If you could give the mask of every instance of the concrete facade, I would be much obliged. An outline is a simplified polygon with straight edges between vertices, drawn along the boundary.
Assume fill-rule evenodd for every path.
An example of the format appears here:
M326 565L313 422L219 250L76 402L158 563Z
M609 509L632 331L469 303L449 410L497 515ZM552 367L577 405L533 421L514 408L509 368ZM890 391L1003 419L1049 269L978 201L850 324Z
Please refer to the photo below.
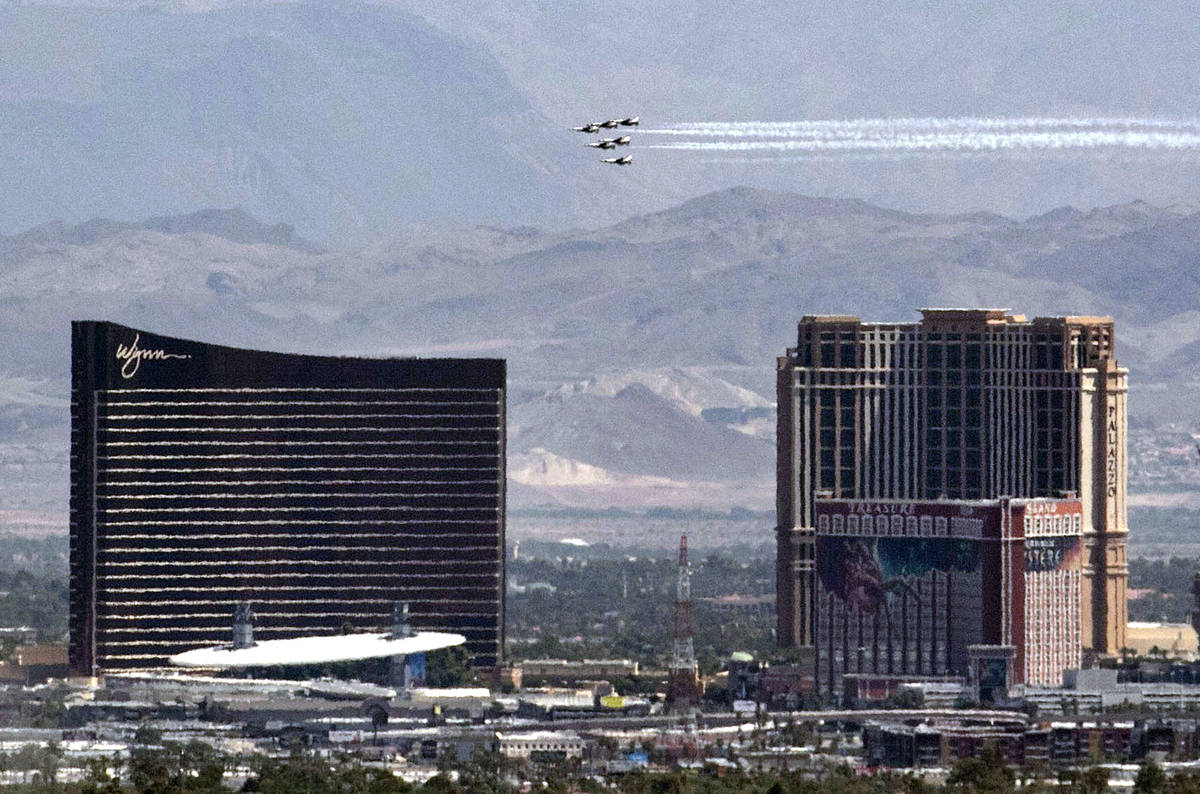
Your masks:
M999 309L927 309L918 323L865 323L853 316L805 316L798 327L797 345L777 360L777 630L782 646L812 646L815 632L814 592L816 563L814 506L819 496L847 499L983 499L1075 496L1081 501L1083 546L1081 635L1084 648L1111 655L1125 646L1127 562L1127 372L1116 364L1112 318L1071 316L1028 319Z

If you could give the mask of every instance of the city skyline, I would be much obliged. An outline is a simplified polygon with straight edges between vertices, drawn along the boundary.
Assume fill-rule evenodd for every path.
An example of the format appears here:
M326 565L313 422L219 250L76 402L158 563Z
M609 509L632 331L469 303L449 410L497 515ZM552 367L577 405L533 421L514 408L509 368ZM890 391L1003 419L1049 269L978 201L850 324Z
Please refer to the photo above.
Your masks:
M0 0L0 338L0 656L0 790L91 792L368 791L385 794L647 791L772 794L1200 792L1200 241L1200 30L1189 2L1121 4L919 0L557 3L394 0Z

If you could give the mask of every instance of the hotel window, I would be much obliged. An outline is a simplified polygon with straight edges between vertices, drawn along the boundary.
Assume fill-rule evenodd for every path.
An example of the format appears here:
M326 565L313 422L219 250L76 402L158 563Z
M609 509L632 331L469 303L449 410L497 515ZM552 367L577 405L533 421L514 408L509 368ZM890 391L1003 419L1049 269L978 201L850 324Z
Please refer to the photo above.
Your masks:
M856 346L855 342L844 342L840 345L841 349L841 366L847 368L852 368L856 366L855 358Z

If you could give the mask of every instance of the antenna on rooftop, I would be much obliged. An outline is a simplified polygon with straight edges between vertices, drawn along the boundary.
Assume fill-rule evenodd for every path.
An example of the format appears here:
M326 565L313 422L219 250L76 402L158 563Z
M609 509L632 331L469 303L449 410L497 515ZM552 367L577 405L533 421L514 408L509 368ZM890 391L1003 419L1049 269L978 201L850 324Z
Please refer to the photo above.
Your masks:
M395 601L392 613L392 625L391 634L392 638L401 638L413 636L413 631L410 620L409 613L409 603L405 601Z
M233 614L232 635L232 649L243 649L253 647L255 643L253 635L255 617L249 602L239 602L236 606Z

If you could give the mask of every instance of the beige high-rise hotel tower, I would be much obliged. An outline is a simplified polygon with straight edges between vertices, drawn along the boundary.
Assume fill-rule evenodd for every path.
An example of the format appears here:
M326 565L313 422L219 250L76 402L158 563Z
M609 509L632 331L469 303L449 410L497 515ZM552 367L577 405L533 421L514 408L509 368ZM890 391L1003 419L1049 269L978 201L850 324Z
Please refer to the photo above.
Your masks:
M796 346L778 359L777 564L778 641L783 647L813 644L814 501L821 496L848 499L979 499L1077 496L1083 506L1082 646L1098 653L1115 654L1125 645L1127 565L1127 370L1118 367L1114 352L1113 320L1108 317L1068 316L1027 319L999 309L925 309L917 323L865 323L855 316L806 315L799 324Z

